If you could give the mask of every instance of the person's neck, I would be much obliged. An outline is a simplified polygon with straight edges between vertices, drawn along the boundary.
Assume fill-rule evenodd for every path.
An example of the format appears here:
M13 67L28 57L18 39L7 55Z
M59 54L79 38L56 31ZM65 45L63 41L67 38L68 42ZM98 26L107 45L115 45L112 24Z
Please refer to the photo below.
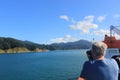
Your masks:
M104 58L104 56L101 56L101 57L96 60L103 60Z

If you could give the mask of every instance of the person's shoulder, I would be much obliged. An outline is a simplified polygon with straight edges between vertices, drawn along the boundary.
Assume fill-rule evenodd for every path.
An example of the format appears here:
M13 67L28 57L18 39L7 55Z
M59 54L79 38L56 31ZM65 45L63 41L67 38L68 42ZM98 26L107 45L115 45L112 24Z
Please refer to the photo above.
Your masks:
M84 65L90 65L92 61L93 60L87 60L89 61L85 61Z
M85 64L91 63L90 62L90 60L86 61L85 60Z
M111 63L116 64L116 63L115 59L110 59L112 58L108 59L110 58L105 58L105 61Z
M108 61L116 61L114 59L110 58L106 58L103 60Z
M115 60L116 59L105 59L108 60L108 64L112 66L115 66L113 67L117 70L119 70L119 65L116 60L115 62Z
M85 61L83 65L84 69L85 68L90 65L90 61Z

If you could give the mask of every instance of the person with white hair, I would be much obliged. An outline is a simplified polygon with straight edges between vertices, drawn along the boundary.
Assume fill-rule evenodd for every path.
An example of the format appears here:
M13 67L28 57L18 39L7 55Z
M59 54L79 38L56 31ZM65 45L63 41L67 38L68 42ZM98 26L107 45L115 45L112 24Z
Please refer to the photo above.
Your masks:
M107 46L104 42L95 42L92 44L92 48L91 51L90 51L86 54L91 54L87 57L90 59L84 63L83 68L79 77L78 80L118 80L119 67L118 66L117 62L113 59L108 59L104 57L106 52ZM89 58L91 57L93 58Z

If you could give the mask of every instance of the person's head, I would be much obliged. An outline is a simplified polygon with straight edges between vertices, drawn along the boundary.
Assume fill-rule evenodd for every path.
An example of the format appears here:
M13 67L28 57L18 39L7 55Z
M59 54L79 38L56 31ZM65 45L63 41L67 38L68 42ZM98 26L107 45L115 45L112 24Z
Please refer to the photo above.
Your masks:
M94 42L92 45L92 55L94 59L97 59L105 55L107 47L107 45L103 42Z

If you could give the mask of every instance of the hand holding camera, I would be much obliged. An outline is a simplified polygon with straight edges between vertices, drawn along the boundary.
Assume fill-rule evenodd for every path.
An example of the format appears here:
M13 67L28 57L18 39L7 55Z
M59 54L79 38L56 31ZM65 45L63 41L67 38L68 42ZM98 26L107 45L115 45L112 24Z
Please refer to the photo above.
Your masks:
M86 53L89 60L93 60L94 59L92 55L92 51L90 50L89 49Z

